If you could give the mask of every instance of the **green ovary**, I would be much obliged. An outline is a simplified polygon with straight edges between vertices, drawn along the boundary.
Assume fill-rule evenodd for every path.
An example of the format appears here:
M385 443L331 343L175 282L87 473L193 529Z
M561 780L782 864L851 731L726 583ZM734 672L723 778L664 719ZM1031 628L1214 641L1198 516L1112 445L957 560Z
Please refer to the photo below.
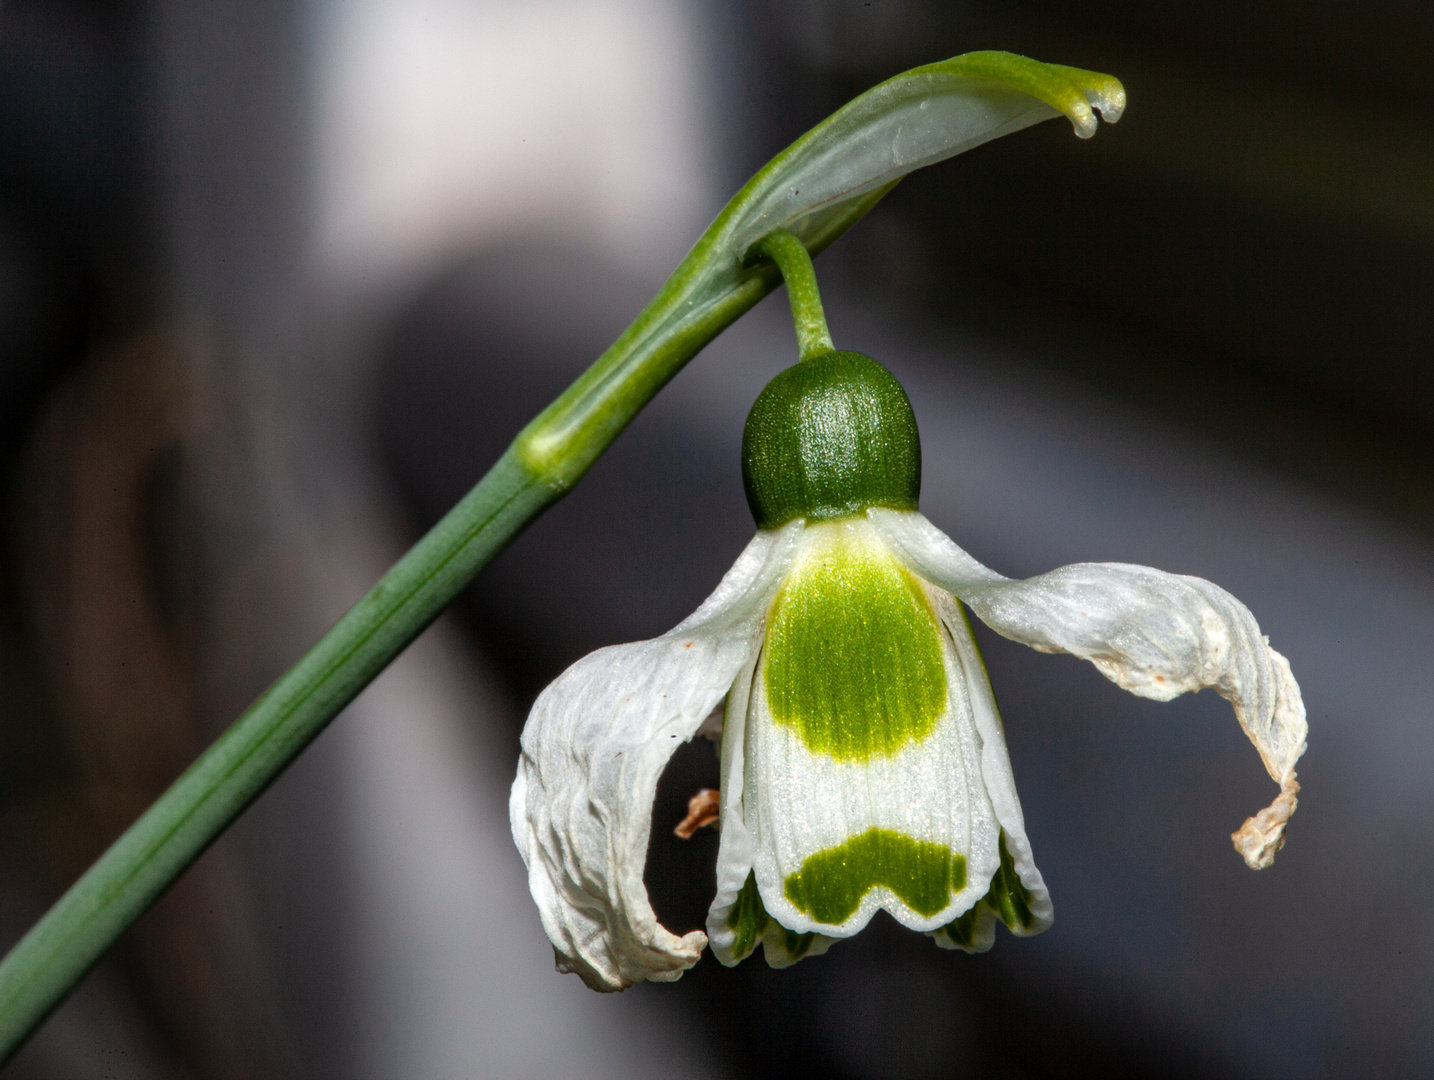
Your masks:
M839 534L800 562L775 598L769 616L763 671L767 700L774 722L794 729L808 749L840 761L863 761L875 756L889 756L931 734L946 707L947 686L938 627L931 606L916 580L887 551L872 543Z
M851 917L868 891L877 886L887 887L918 915L931 917L947 906L953 893L966 887L966 857L941 844L920 841L890 830L872 828L840 845L816 853L804 860L801 869L787 877L784 890L788 900L798 909L820 923L837 926Z

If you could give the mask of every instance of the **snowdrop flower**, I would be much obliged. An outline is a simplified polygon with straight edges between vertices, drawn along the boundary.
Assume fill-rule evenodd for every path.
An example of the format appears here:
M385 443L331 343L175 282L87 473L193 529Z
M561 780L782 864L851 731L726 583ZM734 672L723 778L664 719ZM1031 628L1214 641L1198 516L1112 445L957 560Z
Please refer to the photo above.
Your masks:
M1076 564L1025 580L1010 580L974 560L918 512L920 449L914 417L902 387L879 363L857 353L832 352L787 369L766 387L751 411L743 440L743 475L758 532L712 595L689 619L657 639L601 649L574 664L539 696L527 723L511 804L511 825L561 971L575 971L595 990L619 990L643 979L674 980L710 945L722 963L735 964L761 944L769 963L782 967L861 930L879 908L947 948L981 951L991 946L998 919L1018 935L1038 934L1052 922L1052 904L1029 843L994 697L963 604L996 632L1045 652L1065 652L1090 660L1106 676L1134 694L1162 701L1209 686L1225 697L1282 791L1234 835L1235 846L1254 869L1270 865L1296 801L1295 763L1305 748L1306 722L1300 695L1286 659L1269 647L1247 607L1208 581L1126 564ZM706 929L678 937L657 923L643 881L656 783L673 750L701 730L715 708L720 708L721 776L717 888Z

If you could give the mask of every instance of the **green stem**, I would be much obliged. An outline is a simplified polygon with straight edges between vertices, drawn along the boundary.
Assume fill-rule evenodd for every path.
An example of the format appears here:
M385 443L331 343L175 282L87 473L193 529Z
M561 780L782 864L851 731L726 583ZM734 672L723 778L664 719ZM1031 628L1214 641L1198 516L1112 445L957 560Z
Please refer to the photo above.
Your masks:
M476 487L378 582L298 663L263 694L113 845L0 962L0 1064L7 1060L113 943L386 665L392 661L521 530L572 487L648 401L703 347L775 287L780 278L772 262L752 267L746 255L776 230L792 230L770 248L787 277L804 356L831 349L807 253L817 254L855 223L909 171L1063 112L1083 135L1095 130L1091 102L1113 119L1125 102L1120 83L1104 75L984 51L906 72L859 96L776 156L732 199L653 300L611 347L523 432ZM910 119L930 103L936 108L920 125Z
M802 241L787 229L780 229L765 237L755 248L774 261L780 269L787 291L798 343L800 360L807 360L834 351L834 345L827 324L811 257Z

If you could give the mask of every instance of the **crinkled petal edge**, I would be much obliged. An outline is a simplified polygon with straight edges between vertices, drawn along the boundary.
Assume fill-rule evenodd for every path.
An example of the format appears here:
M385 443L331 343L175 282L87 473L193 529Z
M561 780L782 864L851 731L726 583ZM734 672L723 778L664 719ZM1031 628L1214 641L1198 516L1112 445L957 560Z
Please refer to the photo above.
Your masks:
M657 923L643 879L657 780L676 747L693 736L730 687L757 640L765 611L791 560L799 524L757 534L711 596L693 616L659 639L600 649L574 664L538 697L524 729L518 772L510 796L510 820L516 844L528 868L530 888L561 970L576 972L590 988L617 991L644 979L671 981L698 960L707 940L700 930L678 937Z

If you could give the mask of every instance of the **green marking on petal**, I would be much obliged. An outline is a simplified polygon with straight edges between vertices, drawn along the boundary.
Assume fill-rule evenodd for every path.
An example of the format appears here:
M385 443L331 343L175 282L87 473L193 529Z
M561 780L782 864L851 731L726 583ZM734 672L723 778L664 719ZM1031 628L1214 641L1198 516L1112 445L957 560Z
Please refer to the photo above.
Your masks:
M763 936L770 918L761 899L754 873L750 873L728 914L726 925L736 933L732 951L735 959L740 960L749 955Z
M965 857L938 843L924 842L890 830L872 828L840 845L816 853L804 861L800 870L786 878L784 893L789 901L799 910L821 923L838 926L852 916L868 890L881 885L891 890L918 915L933 916L948 904L954 888L963 888L966 876Z
M975 938L978 915L986 909L984 900L978 902L956 919L942 928L940 932L946 934L952 942L963 948L970 950L975 948Z
M762 941L772 921L761 898L754 873L750 873L728 914L727 926L736 932L732 951L735 960L740 961L749 956ZM800 933L781 927L780 941L790 961L794 962L804 957L818 936L814 932ZM774 942L768 942L768 950L774 947ZM769 950L769 961L772 956Z
M785 946L789 959L794 962L804 957L817 937L814 932L802 933L801 934L788 930L785 937Z
M1000 865L994 874L987 894L970 909L941 929L955 944L968 949L973 948L978 919L982 911L991 911L1012 930L1029 930L1036 923L1030 908L1031 894L1020 881L1014 866L1014 861L1008 850L1004 829L999 836Z
M768 704L775 722L795 729L809 750L843 761L863 761L875 756L889 756L931 734L946 708L947 685L938 626L927 597L911 574L880 545L837 533L832 541L816 548L798 563L775 598L769 616L763 673Z
M1007 926L1013 930L1017 929L1028 930L1034 925L1035 919L1030 909L1031 893L1021 883L1014 866L1014 861L1008 850L1004 830L1002 830L999 840L1000 866L993 877L990 889L985 900Z

